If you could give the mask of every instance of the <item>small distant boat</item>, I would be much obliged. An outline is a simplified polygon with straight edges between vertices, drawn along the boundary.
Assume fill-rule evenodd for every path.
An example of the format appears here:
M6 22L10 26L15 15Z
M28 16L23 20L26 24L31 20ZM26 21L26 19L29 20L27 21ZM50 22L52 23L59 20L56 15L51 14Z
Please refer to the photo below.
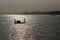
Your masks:
M54 16L54 14L51 15Z
M55 14L51 14L51 16L55 16Z
M14 24L22 24L26 23L25 18L23 22L20 21L22 20L18 20L14 19Z

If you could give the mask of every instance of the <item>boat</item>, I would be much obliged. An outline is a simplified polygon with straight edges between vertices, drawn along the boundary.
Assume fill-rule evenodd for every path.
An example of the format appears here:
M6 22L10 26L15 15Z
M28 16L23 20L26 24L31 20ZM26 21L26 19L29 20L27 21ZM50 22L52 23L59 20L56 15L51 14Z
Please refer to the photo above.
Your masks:
M18 20L14 19L14 24L22 24L26 23L25 18L23 22L20 20Z

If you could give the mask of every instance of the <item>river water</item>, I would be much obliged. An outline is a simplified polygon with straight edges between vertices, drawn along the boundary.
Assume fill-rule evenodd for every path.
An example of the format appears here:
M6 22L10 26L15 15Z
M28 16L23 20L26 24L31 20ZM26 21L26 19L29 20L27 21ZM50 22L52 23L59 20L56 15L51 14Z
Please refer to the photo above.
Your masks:
M49 15L0 15L0 40L60 40L60 15L53 16ZM24 19L26 19L26 23L22 24L14 24L14 19L19 20L21 20L23 23Z

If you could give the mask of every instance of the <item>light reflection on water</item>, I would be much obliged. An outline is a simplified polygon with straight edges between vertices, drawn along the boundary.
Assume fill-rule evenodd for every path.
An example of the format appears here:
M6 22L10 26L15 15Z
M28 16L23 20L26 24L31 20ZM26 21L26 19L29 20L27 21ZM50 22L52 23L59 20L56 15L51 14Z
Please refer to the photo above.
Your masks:
M0 28L0 35L2 36L0 38L1 40L58 40L60 36L58 36L58 33L60 33L59 31L60 31L60 16L50 16L50 15L3 15L3 16L0 16L0 26L1 28ZM14 19L21 20L23 21L23 19L26 19L26 23L25 24L14 24ZM60 35L60 34L59 35Z

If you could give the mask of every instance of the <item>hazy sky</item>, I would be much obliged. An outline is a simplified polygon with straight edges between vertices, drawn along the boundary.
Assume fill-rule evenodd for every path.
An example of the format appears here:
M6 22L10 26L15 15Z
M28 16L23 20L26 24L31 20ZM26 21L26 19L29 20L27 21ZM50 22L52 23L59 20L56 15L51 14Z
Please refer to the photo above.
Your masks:
M12 12L10 13L14 12L13 13L17 12L28 11L34 11L38 10L43 11L49 11L60 10L60 0L0 0L0 12L10 12L8 13Z

